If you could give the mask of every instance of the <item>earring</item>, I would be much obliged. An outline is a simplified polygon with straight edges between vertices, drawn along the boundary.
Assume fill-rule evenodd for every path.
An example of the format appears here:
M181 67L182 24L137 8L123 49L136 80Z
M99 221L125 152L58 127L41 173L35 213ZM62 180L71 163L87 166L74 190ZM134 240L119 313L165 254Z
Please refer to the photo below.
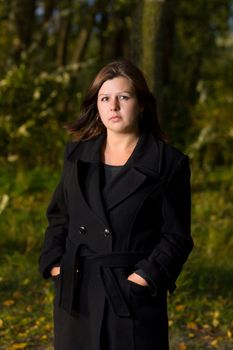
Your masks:
M140 112L138 116L139 120L142 120L143 118L143 112Z

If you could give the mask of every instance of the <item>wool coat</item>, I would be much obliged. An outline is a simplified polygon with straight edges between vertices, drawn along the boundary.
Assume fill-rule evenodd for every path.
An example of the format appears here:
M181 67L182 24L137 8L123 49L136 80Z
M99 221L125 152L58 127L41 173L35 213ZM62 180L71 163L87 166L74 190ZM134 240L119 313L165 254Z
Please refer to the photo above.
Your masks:
M101 185L101 164L100 149L106 135L100 135L88 141L71 142L67 145L62 176L47 210L48 224L42 249L39 260L40 271L44 278L50 278L50 268L57 263L61 266L61 274L52 278L55 287L54 310L55 350L168 350L168 325L166 300L168 291L173 292L176 287L175 282L193 246L193 242L190 233L190 170L188 157L170 145L154 137L150 132L145 132L140 135L137 145L126 163L115 177L103 189ZM138 269L144 274L150 286L141 286L126 279L129 275Z

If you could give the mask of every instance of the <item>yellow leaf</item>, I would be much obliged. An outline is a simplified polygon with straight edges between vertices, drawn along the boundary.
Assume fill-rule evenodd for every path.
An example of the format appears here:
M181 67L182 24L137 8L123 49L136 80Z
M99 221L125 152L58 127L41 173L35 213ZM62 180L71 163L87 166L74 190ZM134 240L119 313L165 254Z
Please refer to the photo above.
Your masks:
M228 338L232 338L232 334L231 330L228 330L227 332L227 336Z
M13 300L6 300L3 302L3 306L8 306L6 307L11 306L15 304L15 301Z
M4 320L0 319L0 328L4 327L3 326L3 321Z
M197 330L198 328L197 324L194 322L189 322L188 321L187 326L188 329Z
M195 334L194 333L190 333L187 335L191 338L195 337Z
M16 291L13 293L13 297L17 299L20 299L23 295L21 291Z
M217 309L215 312L214 310L213 317L214 318L218 318L220 315L219 311Z
M178 306L177 304L175 308L176 310L177 311L184 311L186 307L186 305L180 304Z
M211 327L207 324L204 324L203 327L205 329L209 329Z
M169 320L169 327L173 325L174 323L174 321L173 320Z
M30 279L28 278L27 278L22 281L22 285L28 285L30 283Z
M53 325L51 323L47 323L44 327L45 330L49 331L53 329Z
M187 347L185 343L184 342L180 342L182 343L179 343L178 348L180 350L187 350Z
M26 307L26 311L31 312L32 311L32 307L33 306L29 305Z
M18 344L14 344L7 348L6 350L12 350L25 349L27 347L28 343L16 343Z
M217 347L218 345L218 340L216 339L212 341L211 344L213 347Z
M18 333L18 336L22 338L27 336L27 332L22 332Z
M217 319L213 319L212 324L215 328L216 327L219 325L219 320Z

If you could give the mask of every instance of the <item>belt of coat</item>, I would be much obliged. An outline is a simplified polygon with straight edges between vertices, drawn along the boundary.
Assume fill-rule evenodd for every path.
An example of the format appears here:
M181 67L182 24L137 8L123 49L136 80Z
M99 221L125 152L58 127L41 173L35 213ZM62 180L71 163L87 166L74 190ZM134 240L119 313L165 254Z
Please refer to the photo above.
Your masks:
M121 290L111 269L113 267L125 267L135 265L139 260L147 257L152 251L133 251L115 252L100 254L83 255L79 248L67 238L67 246L66 244L68 254L65 253L61 264L61 279L59 301L60 306L69 313L73 313L74 298L78 298L77 291L75 288L77 278L77 274L79 267L79 262L82 267L86 265L91 266L93 263L97 269L106 295L111 305L114 312L120 317L130 317L130 311ZM74 311L78 313L78 310Z

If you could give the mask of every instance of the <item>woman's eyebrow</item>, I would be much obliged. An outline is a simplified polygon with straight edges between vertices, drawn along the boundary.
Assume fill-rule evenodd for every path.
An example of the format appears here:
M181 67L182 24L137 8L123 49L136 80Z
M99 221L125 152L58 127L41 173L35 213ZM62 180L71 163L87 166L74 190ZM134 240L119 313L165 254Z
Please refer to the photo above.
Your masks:
M127 94L132 95L133 93L134 92L126 91L121 91L114 94L116 94L117 95L127 93ZM103 96L101 95L107 96L111 95L111 93L102 93L97 96Z

